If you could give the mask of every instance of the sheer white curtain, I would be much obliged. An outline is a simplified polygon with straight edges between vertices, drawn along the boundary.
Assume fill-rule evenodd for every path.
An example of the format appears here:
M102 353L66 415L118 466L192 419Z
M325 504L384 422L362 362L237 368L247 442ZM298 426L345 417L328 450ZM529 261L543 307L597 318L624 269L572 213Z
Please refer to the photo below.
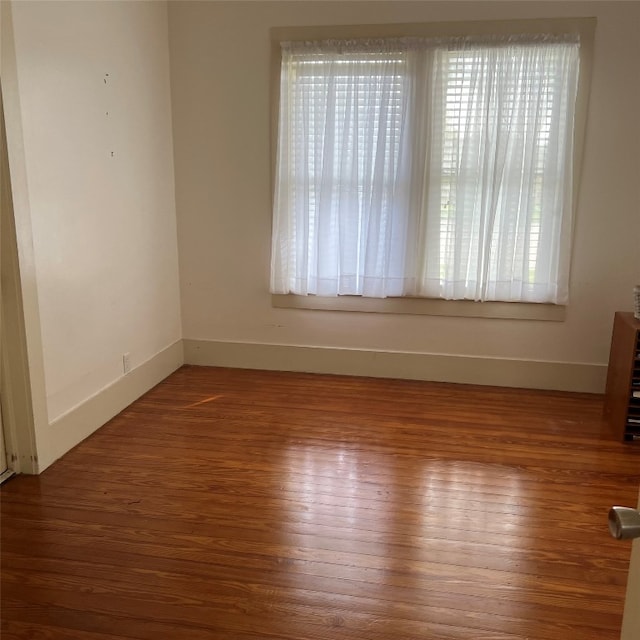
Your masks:
M412 143L416 85L424 85L425 74L418 71L423 62L410 42L372 40L350 42L282 43L282 56L279 131L272 256L272 291L280 293L315 294L327 296L349 294L375 297L400 296L415 288L416 270L414 256L407 252L407 244L416 231L416 217L409 209L412 185L411 175L416 168Z
M455 299L519 301L561 303L567 301L568 261L570 250L574 106L577 88L578 44L552 42L547 37L528 44L514 40L491 39L483 43L457 42L453 49L438 48L433 63L434 87L427 216L426 254L419 295Z
M404 296L560 302L565 298L570 234L572 132L578 61L577 45L546 37L537 41L513 39L406 39L288 43L282 45L280 109L274 211L271 292L321 295Z

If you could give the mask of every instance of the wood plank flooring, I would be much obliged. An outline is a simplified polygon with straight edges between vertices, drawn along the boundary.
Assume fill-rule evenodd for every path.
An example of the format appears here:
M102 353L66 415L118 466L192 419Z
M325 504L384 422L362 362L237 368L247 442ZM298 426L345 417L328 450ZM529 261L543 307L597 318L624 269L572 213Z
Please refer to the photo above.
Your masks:
M601 396L389 380L193 367L186 365L38 477L19 476L6 483L1 490L2 639L114 640L118 639L343 640L618 640L630 544L613 540L607 532L606 515L611 504L636 505L640 480L640 447L617 442L601 420Z

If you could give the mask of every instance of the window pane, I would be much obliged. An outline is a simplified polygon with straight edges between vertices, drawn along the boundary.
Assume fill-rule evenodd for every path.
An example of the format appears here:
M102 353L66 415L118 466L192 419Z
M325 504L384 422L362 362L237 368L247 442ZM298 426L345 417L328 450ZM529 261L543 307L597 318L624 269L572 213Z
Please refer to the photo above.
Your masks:
M391 39L386 41L290 43L283 47L271 289L277 293L380 296L415 295L461 299L545 302L565 302L567 286L566 259L570 241L573 116L578 70L578 45L575 37L546 37L536 38L435 39Z

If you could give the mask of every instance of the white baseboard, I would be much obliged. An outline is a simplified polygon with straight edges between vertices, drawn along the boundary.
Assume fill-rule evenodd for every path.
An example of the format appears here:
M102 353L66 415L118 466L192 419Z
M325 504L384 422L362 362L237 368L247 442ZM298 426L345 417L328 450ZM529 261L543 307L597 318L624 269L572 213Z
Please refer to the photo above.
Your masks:
M42 471L178 368L184 363L195 365L381 377L568 391L598 393L604 392L607 366L598 364L523 360L438 354L428 354L317 347L184 339L175 343L51 423L47 451L39 451L38 472Z
M579 392L600 393L604 391L607 366L598 364L524 360L439 354L396 352L252 343L243 343L184 339L185 364L256 369L293 371L407 379Z
M183 364L183 340L179 340L150 359L68 412L58 418L49 425L50 435L48 439L49 445L46 452L38 452L38 469L40 473L51 464L102 426L121 411L169 375Z

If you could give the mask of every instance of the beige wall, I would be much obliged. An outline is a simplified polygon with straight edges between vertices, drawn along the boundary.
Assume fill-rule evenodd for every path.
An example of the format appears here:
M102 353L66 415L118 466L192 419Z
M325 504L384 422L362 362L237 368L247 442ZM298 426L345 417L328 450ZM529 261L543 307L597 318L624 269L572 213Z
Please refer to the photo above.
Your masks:
M169 4L170 44L181 289L184 337L192 340L327 347L432 354L463 355L525 363L530 360L606 365L614 310L631 310L633 284L640 281L640 188L639 135L640 91L638 77L640 4L624 2L443 2L388 2L178 2ZM268 287L271 211L269 108L269 28L298 25L559 17L596 16L598 20L582 182L577 211L571 283L571 300L564 322L353 313L272 308ZM604 383L604 366L600 366L597 385ZM482 366L473 377L483 383Z
M44 466L87 433L64 434L64 416L123 378L123 353L129 353L132 372L181 339L177 251L166 4L159 2L15 2L3 12L3 35L13 39L11 48L3 46L3 82L23 288L36 299L33 308L25 309L32 347L41 339L41 355L32 362L32 375L36 381L42 368L46 398L46 416L38 429L46 434L38 451Z

